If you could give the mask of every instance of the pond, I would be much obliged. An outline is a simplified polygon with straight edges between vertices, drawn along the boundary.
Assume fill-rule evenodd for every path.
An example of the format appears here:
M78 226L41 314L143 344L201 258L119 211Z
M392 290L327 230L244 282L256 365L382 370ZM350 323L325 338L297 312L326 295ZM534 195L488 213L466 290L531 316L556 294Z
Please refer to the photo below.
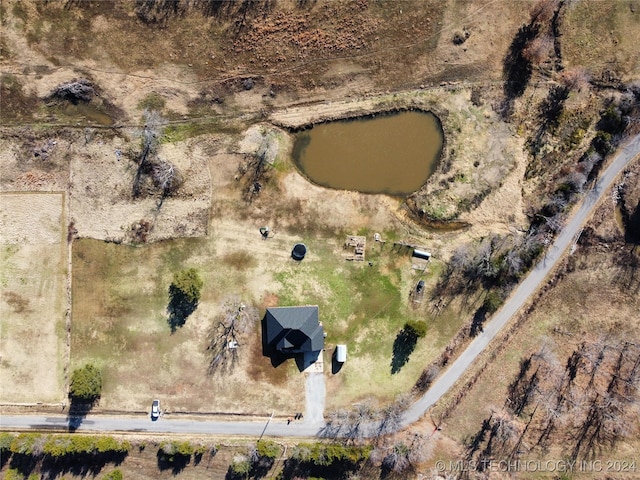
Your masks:
M436 168L443 145L443 132L439 120L431 113L416 111L405 111L356 119L335 121L319 124L296 134L293 150L293 160L302 173L313 183L331 188L357 191L365 193L383 193L396 196L406 196L419 189L427 180Z
M70 103L60 110L65 115L75 118L83 118L90 123L96 123L105 126L110 126L114 124L114 120L105 112L93 105L84 103L72 104Z

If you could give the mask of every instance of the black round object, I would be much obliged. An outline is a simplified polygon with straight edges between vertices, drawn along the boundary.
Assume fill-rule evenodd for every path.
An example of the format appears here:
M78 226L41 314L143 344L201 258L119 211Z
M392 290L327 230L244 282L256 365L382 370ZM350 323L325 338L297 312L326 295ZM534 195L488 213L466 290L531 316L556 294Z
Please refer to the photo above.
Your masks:
M300 243L299 243L294 246L291 255L293 259L298 261L302 260L305 256L307 252L307 248L304 244Z

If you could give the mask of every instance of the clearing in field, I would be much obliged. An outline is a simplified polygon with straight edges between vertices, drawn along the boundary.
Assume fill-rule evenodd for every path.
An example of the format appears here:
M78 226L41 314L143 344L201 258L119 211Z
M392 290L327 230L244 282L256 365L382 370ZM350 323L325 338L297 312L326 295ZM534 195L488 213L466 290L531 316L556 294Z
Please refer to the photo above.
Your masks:
M66 243L63 235L64 213L64 198L62 193L18 194L5 193L0 196L0 277L2 296L0 303L0 402L11 403L62 402L65 396L64 385L64 374L67 355L66 348L65 316L66 306Z

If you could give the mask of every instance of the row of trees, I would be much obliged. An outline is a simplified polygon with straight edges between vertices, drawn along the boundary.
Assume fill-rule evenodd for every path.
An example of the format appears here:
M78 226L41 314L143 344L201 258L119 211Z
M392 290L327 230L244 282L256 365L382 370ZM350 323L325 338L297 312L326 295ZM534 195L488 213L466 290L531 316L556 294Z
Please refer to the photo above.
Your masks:
M433 445L424 436L416 434L409 441L390 441L382 437L377 437L373 445L332 442L301 443L291 448L278 478L285 479L316 477L342 479L362 469L365 464L381 471L385 477L389 474L407 474L430 457ZM84 472L82 464L91 465L91 472L95 477L109 460L119 464L133 447L129 442L106 436L21 434L17 435L2 433L0 437L0 455L5 463L13 455L33 458L49 464L49 469L53 465L62 465L61 459L73 465L72 472ZM256 443L247 445L246 450L237 452L230 464L225 478L232 480L264 478L272 469L277 459L284 453L282 446L270 440L259 439ZM178 474L193 461L196 466L207 452L212 458L218 451L218 447L178 440L170 440L159 443L157 453L158 469L171 470L174 475ZM19 462L11 467L17 467L16 472L34 471L36 463ZM103 476L103 480L122 480L122 472L116 469ZM139 445L140 452L146 447L144 443ZM28 469L20 468L27 465Z
M273 466L276 459L281 453L281 447L273 441L261 439L247 447L247 454L240 453L235 455L231 464L227 472L227 480L253 478L261 478L265 476Z
M531 10L529 23L521 26L513 40L503 62L504 92L505 97L502 107L502 115L506 118L511 117L514 100L523 95L532 75L534 66L538 66L555 56L554 70L562 70L561 53L559 38L559 26L561 9L564 5L564 0L539 0Z
M338 480L348 478L351 473L358 471L371 454L372 446L345 445L337 443L302 443L294 447L285 463L281 476L283 480L314 477L325 478L332 478Z
M494 234L461 246L455 250L441 276L433 294L434 298L462 295L464 303L473 305L477 300L476 293L480 289L482 293L482 302L477 308L469 327L469 335L474 336L481 331L486 317L496 311L509 293L522 277L533 265L548 241L549 230L556 231L561 227L561 221L556 219L546 219L544 226L533 225L525 235L512 234L506 235Z
M69 435L50 435L35 433L24 433L16 435L8 433L0 433L0 456L12 454L37 457L45 456L55 458L81 456L91 456L108 454L125 455L129 453L132 445L127 440L121 441L109 436Z
M233 20L235 24L235 29L238 33L246 24L250 16L258 12L267 13L275 3L270 0L238 0L234 1L204 0L195 1L191 0L136 0L135 7L135 12L138 18L147 25L165 27L171 19L182 17L191 10L198 12L205 16L226 20Z
M194 444L188 441L182 441L175 440L162 442L159 447L157 454L157 462L160 470L164 470L171 469L175 475L177 474L188 465L193 457L196 464L199 463L203 455L208 451L211 456L215 455L217 451L216 447L209 448L202 444Z

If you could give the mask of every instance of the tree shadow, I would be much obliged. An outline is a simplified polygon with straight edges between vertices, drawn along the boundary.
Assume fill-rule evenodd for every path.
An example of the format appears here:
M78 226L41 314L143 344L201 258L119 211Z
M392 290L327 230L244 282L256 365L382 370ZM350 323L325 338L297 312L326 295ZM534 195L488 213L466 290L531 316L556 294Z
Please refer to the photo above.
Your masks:
M629 214L625 208L623 212L623 216L625 231L625 242L627 243L640 244L640 201L639 201L633 213Z
M195 311L198 305L198 302L189 300L187 296L178 288L173 285L169 286L169 302L167 307L167 311L169 315L168 319L168 323L173 334L179 328L181 328L186 323L186 319Z
M42 477L45 480L58 478L63 475L68 474L82 477L91 476L96 477L107 464L120 465L124 461L129 452L95 452L93 453L82 453L62 456L58 458L45 456L41 465Z
M317 464L311 461L305 461L289 458L284 463L280 478L284 480L292 480L300 478L330 478L336 480L342 480L348 478L361 467L361 462L356 461L332 459L334 461L328 460L321 464Z
M191 458L191 455L186 455L178 453L168 454L158 449L157 456L157 466L160 471L171 470L173 475L177 475L183 471L190 462Z
M67 419L67 427L69 432L75 432L82 424L85 418L93 407L95 402L88 402L77 399L73 397L70 397L70 404Z
M470 328L470 336L474 337L483 331L483 326L487 318L488 312L487 308L483 305L483 306L479 307L474 314Z
M272 468L275 462L275 458L265 457L259 456L256 460L251 463L251 469L249 473L249 477L253 479L261 479L266 477L269 472Z
M11 458L9 464L11 469L16 470L26 477L24 478L29 477L38 465L38 457L32 455L28 455L17 453L11 453ZM4 460L4 454L3 452L3 462ZM8 451L7 456L10 455Z
M395 374L399 372L403 366L407 363L411 354L414 350L417 342L418 337L412 329L403 328L398 334L393 345L393 354L391 364L391 374Z
M503 61L503 74L504 82L503 91L505 98L501 108L503 118L507 118L511 115L513 107L513 101L517 98L523 95L531 77L533 69L531 61L525 57L523 53L527 44L537 36L539 30L539 26L529 24L521 27L515 36Z

